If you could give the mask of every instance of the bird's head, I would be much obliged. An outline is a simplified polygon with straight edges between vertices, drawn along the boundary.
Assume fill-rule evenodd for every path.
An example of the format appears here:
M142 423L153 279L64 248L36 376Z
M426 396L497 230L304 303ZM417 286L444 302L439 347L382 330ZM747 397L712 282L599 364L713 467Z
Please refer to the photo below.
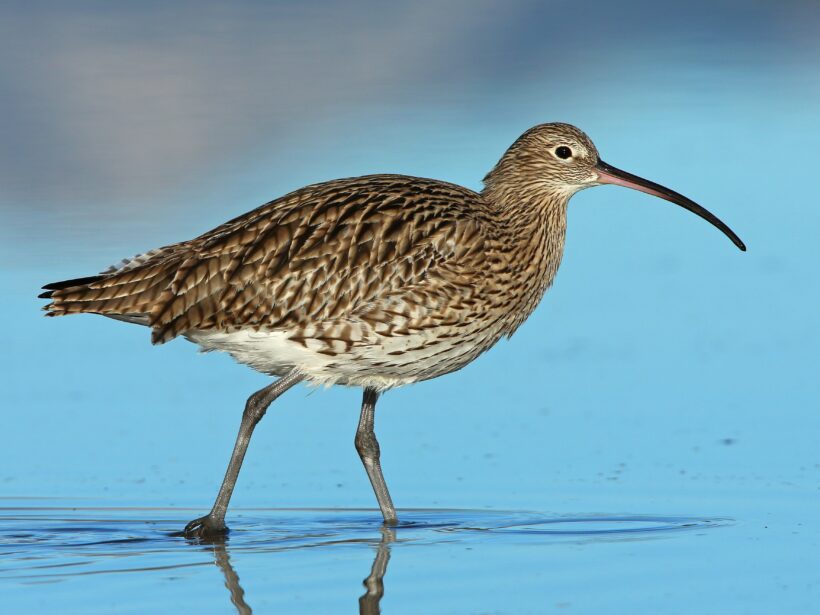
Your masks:
M565 202L575 193L586 188L606 184L620 185L650 194L681 206L706 220L726 234L738 248L745 251L745 245L729 227L709 211L686 197L663 186L616 168L602 161L594 144L585 133L576 127L565 123L547 123L538 125L528 130L512 144L498 163L484 179L486 190L503 198L524 198L528 195Z

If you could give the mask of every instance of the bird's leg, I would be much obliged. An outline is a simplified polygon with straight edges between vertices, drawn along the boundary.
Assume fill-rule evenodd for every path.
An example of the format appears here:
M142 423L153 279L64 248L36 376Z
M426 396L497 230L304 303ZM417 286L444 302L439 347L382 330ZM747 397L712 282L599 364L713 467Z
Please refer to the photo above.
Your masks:
M376 389L368 387L364 391L363 400L360 418L355 438L355 445L367 473L376 496L386 525L395 525L397 521L396 513L383 476L380 464L380 448L374 432L374 417L375 407L379 394Z
M227 528L224 521L227 508L251 437L256 424L261 420L270 404L284 392L305 378L299 371L293 370L270 385L254 393L248 398L233 451L224 479L210 513L187 524L183 533L187 537L206 537L227 532Z

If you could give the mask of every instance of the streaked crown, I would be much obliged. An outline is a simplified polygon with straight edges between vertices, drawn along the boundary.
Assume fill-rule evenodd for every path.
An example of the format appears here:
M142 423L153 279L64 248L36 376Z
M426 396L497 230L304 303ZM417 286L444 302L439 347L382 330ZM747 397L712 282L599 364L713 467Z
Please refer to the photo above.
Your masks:
M506 192L515 185L526 192L546 191L568 197L579 190L594 185L597 179L596 165L598 161L598 153L596 147L585 133L576 127L566 123L544 123L531 128L521 135L508 149L497 164L483 179L487 189Z

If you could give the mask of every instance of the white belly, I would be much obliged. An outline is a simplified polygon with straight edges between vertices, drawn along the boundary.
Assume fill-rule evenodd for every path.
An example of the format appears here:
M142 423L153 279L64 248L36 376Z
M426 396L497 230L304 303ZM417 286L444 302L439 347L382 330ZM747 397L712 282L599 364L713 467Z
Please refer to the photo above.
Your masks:
M206 351L217 350L229 353L235 360L266 374L282 376L297 368L312 384L329 386L335 384L372 387L380 389L387 389L437 376L463 367L489 346L478 341L457 338L435 339L435 331L428 331L417 335L379 338L374 343L358 344L348 349L341 343L335 346L316 339L306 339L304 343L290 339L290 332L241 330L230 332L204 330L188 332L184 335Z

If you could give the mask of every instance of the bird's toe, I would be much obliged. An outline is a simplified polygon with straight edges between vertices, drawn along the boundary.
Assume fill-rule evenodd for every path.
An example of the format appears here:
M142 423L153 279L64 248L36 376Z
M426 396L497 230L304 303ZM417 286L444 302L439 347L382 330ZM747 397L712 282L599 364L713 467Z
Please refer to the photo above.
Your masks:
M228 529L224 522L215 520L211 515L206 515L193 520L186 525L182 533L183 537L190 538L210 539L224 536L228 533Z

